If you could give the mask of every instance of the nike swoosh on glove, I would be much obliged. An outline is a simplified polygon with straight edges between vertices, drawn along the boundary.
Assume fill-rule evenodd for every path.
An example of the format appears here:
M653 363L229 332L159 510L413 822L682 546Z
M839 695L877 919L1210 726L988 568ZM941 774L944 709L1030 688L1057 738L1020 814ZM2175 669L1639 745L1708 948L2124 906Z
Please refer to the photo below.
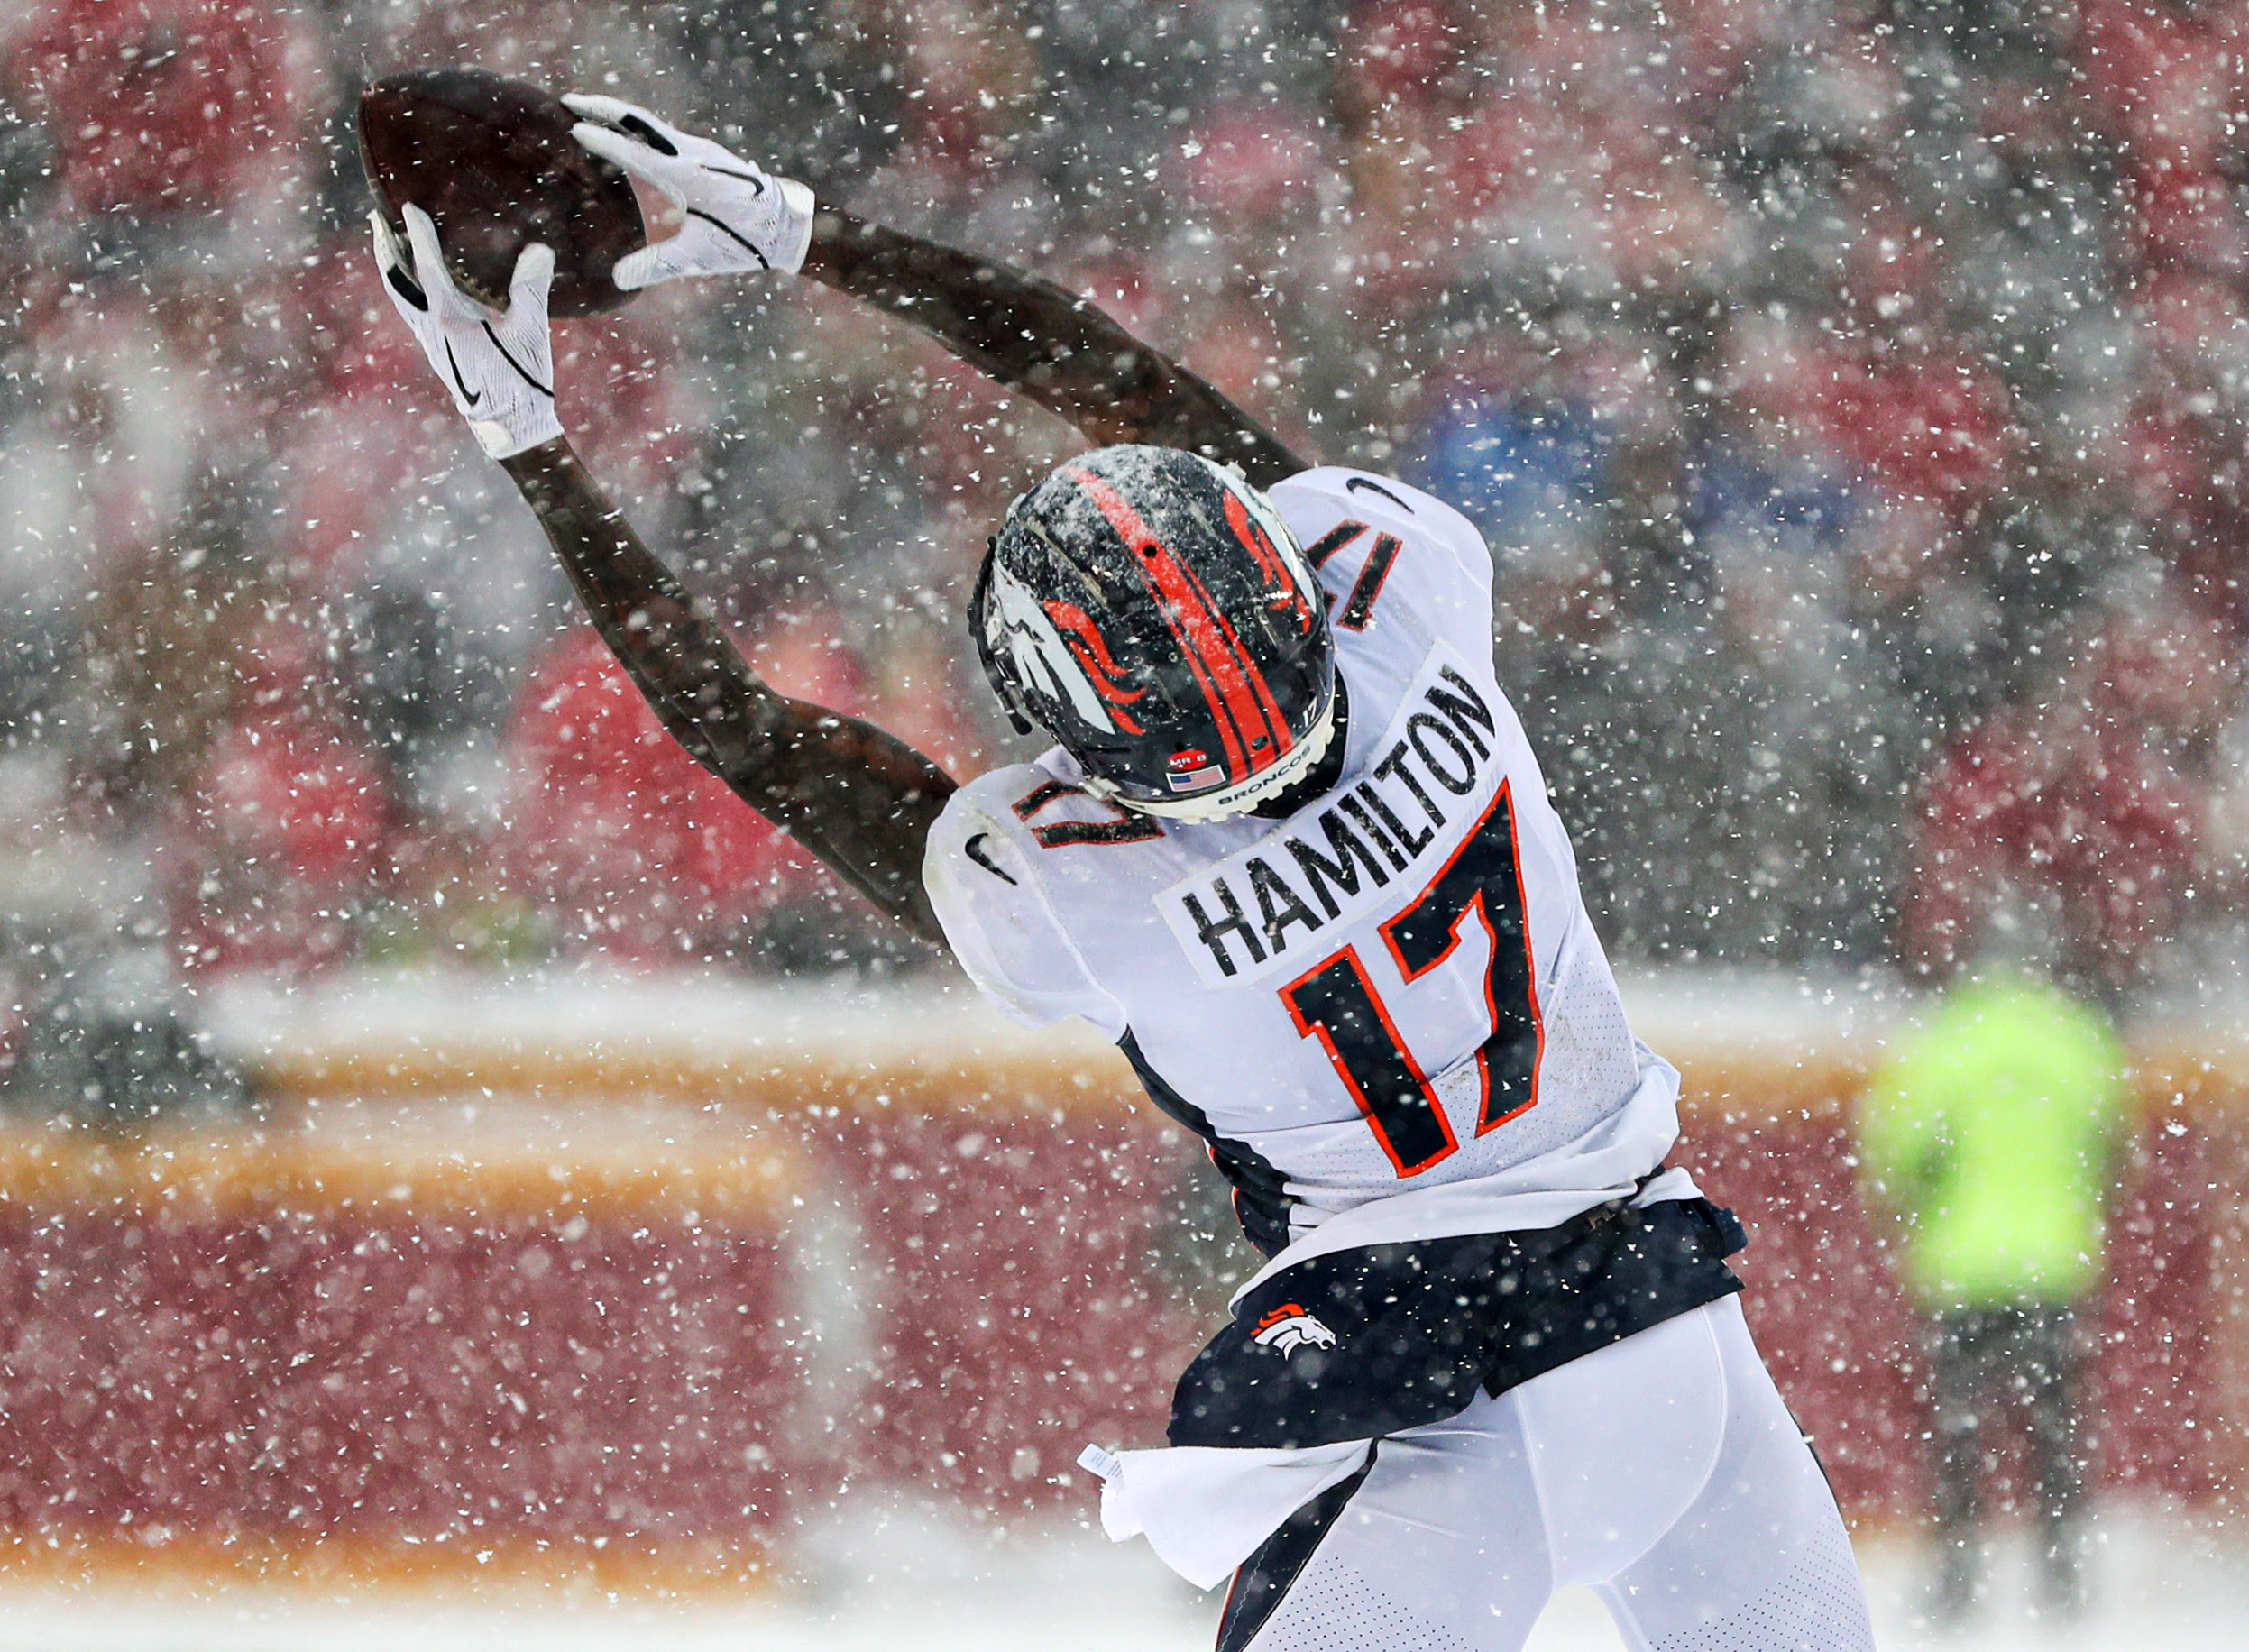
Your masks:
M507 309L496 312L461 291L446 269L435 224L419 207L409 204L403 208L409 246L402 246L379 213L371 213L375 254L386 292L452 394L482 449L494 459L509 457L564 435L555 410L547 299L555 262L550 249L536 243L523 249L513 270Z
M684 218L679 234L618 260L611 275L618 288L630 290L671 279L768 269L793 271L801 269L811 238L814 197L808 186L773 176L711 141L682 132L644 108L608 96L565 94L563 102L585 119L572 133L581 146L651 184L680 207Z

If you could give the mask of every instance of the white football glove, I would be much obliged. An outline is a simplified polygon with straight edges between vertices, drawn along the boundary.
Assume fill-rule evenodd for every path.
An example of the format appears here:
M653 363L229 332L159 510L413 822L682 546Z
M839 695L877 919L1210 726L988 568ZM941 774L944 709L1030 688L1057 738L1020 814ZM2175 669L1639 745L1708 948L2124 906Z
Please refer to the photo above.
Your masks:
M681 208L684 218L679 234L618 260L611 275L618 288L632 290L670 279L769 269L794 271L801 268L810 243L815 197L808 187L795 180L774 177L710 140L684 133L642 107L609 96L566 94L563 102L584 119L573 132L581 146L651 184Z
M375 252L385 290L449 390L483 450L494 459L509 457L563 436L555 404L553 361L547 307L555 262L551 250L537 243L526 247L517 259L505 312L492 310L459 290L446 268L434 221L410 203L403 208L410 250L399 243L379 212L371 214Z

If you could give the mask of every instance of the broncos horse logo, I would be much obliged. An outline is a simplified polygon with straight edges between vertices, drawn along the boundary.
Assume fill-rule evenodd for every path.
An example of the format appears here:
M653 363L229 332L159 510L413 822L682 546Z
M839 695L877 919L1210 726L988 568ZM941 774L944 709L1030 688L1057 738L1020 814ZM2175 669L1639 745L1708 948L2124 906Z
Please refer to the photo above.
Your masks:
M1138 734L1143 730L1126 708L1143 697L1146 690L1126 685L1124 668L1114 659L1088 615L1070 603L1041 601L1004 566L993 566L990 589L995 650L1007 653L1018 678L1028 687L1063 701L1089 729Z
M1126 669L1114 658L1091 617L1082 608L1064 601L1048 599L1042 606L1089 682L1107 707L1116 725L1130 734L1144 731L1124 709L1145 696L1146 689L1126 687Z
M1297 1303L1285 1303L1260 1317L1251 1340L1259 1346L1272 1348L1288 1356L1299 1347L1331 1348L1337 1345L1337 1335L1319 1319Z

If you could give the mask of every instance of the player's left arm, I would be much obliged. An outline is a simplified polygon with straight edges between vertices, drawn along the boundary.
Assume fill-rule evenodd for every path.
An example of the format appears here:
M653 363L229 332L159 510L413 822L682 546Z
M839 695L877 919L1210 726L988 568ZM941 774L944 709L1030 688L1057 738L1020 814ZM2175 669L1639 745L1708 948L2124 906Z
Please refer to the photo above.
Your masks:
M433 224L417 207L406 208L410 253L374 218L377 254L387 289L488 454L505 468L541 524L591 620L668 732L704 767L919 937L944 944L922 874L928 835L956 783L926 757L876 726L777 693L758 677L711 615L647 547L572 451L555 413L546 295L554 261L544 247L528 248L518 266L507 311L493 313L459 291L445 270Z
M907 744L871 723L779 693L760 679L709 613L646 546L563 439L500 460L537 519L602 638L674 739L745 801L810 849L883 910L923 939L944 944L922 878L927 833L956 785L940 766Z
M613 276L620 287L635 288L677 277L776 269L800 272L916 326L974 368L1069 421L1096 445L1133 443L1179 447L1239 466L1253 486L1268 487L1311 466L1207 381L1133 335L1090 301L1041 276L866 220L814 197L804 184L774 176L710 141L675 128L646 109L610 97L572 95L565 100L587 120L575 130L580 143L665 191L685 214L680 234L620 260Z

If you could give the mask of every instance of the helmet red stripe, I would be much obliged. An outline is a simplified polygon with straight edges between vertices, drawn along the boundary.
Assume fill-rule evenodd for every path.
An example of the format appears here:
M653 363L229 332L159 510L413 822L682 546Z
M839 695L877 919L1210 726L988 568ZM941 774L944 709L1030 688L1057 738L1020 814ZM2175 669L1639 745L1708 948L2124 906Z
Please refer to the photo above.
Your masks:
M1066 473L1085 491L1134 555L1133 559L1161 599L1159 605L1205 693L1227 748L1229 779L1244 780L1287 752L1294 744L1286 720L1258 668L1200 584L1122 494L1104 478L1075 465ZM1247 737L1262 724L1272 742L1271 754L1263 764L1253 761Z
M1239 661L1262 702L1270 732L1275 737L1275 756L1289 750L1294 739L1249 649L1241 642L1239 635L1221 605L1211 597L1206 585L1192 567L1181 564L1182 572L1223 638L1233 657Z
M1073 466L1066 473L1088 493L1119 536L1160 599L1158 607L1205 695L1224 745L1229 780L1237 782L1253 774L1247 737L1253 725L1243 712L1254 710L1238 691L1240 675L1237 666L1231 684L1225 680L1232 651L1214 621L1209 599L1133 506L1104 478Z
M1206 585L1192 567L1182 564L1180 571L1226 646L1225 660L1236 663L1245 675L1259 705L1265 729L1271 740L1271 752L1265 765L1253 764L1247 772L1253 774L1290 749L1294 739L1249 650L1244 647L1222 606L1212 598ZM1255 725L1244 724L1241 731L1246 739L1253 736ZM1227 705L1229 714L1239 716L1239 704Z

